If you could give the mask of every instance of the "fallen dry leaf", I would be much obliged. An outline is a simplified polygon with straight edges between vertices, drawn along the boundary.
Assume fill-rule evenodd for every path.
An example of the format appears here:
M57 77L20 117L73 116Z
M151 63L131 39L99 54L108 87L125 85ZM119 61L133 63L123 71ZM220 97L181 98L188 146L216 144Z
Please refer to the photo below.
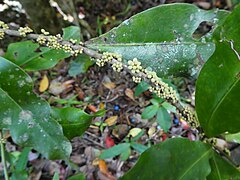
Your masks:
M109 136L107 136L105 140L106 149L107 148L109 148L115 145L115 143L113 139Z
M101 110L105 108L105 105L102 101L99 105L99 109Z
M89 106L88 104L88 109L95 113L96 112L98 111L96 107L95 106L90 104Z
M134 137L138 135L142 130L143 129L137 128L132 128L129 132L127 136L129 137L130 136Z
M112 134L113 135L117 138L120 139L124 138L128 133L129 127L128 129L128 125L124 124L120 124L118 125L113 129Z
M49 88L49 92L55 95L59 95L60 94L65 90L67 89L67 88L64 84L60 82L56 79L52 81L51 82Z
M112 82L111 81L109 77L108 76L104 76L102 82L102 83L106 88L111 90L115 88L116 86L116 84Z
M156 128L155 127L151 127L150 129L149 127L148 133L149 137L152 137L155 132L156 132Z
M134 101L135 100L133 91L131 89L127 88L125 91L125 95Z
M107 165L105 161L101 159L99 160L99 164L98 164L100 172L102 172L104 174L108 174Z
M49 85L49 81L47 76L45 74L40 82L39 91L39 92L43 92L47 90Z
M118 118L118 116L113 116L109 117L109 118L105 120L105 124L106 122L108 126L112 126L112 125L116 124L116 122Z

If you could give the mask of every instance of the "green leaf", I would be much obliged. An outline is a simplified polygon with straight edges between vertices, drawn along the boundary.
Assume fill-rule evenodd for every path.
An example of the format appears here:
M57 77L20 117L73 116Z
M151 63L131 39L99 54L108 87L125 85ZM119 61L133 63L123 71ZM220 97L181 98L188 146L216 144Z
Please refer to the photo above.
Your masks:
M147 90L148 90L149 86L149 84L147 82L143 81L141 81L137 86L134 93L134 96L139 96L139 95Z
M160 107L157 112L157 118L156 116L157 121L161 127L164 131L164 132L168 132L168 131L171 126L171 119L170 115L167 110L163 107Z
M53 177L52 180L59 180L59 173L57 172L55 172Z
M70 56L70 54L66 53L62 50L58 50L52 49L45 47L41 47L36 43L31 42L33 41L25 41L23 42L19 42L10 44L5 55L5 58L20 66L26 70L31 71L48 69L53 67L61 60L65 58Z
M222 26L218 27L221 29L221 33L220 31L222 37L220 38L228 40L233 40L234 42L234 47L239 53L240 51L240 39L239 41L240 35L240 21L238 19L240 16L240 5L239 5L237 6L236 6L232 13L227 17Z
M134 167L121 178L125 180L130 179L134 179L138 180L143 179L176 180L176 179L180 180L199 179L199 180L206 179L207 176L211 171L209 163L209 159L212 154L212 149L207 145L203 143L198 141L192 142L187 139L179 138L176 138L167 140L162 143L153 146L148 149L143 153L141 155L138 161Z
M54 120L50 116L50 109L49 105L46 101L42 100L38 97L32 92L33 86L31 78L20 68L16 65L9 61L5 59L0 57L0 100L1 104L0 109L0 129L5 128L10 129L11 137L13 138L14 142L20 145L31 147L43 154L46 157L50 159L64 159L68 158L71 152L71 145L69 141L64 137L61 126Z
M120 158L122 161L126 161L129 157L131 154L131 148L130 147L124 151L120 154Z
M233 134L229 134L225 135L225 137L226 141L230 142L234 142L240 144L240 132Z
M207 176L207 180L225 180L236 179L236 180L240 178L240 171L235 168L237 167L235 167L231 164L225 160L219 155L215 152L214 152L213 156L210 160L211 170L211 172L209 176Z
M84 174L80 173L78 174L70 177L66 180L85 180L85 178Z
M79 43L81 39L80 36L80 28L77 26L68 26L70 27L63 28L63 39L66 40L71 40L69 39L77 40L76 44L77 43Z
M62 126L64 134L68 139L71 139L75 137L80 136L87 130L91 123L92 122L92 118L100 115L101 116L103 115L99 113L96 115L97 114L90 115L85 112L84 111L77 108L69 107L65 107L67 108L52 108L52 117L58 121Z
M176 107L165 101L166 102L162 103L162 105L165 109L170 111L174 113L176 113Z
M130 143L123 143L116 145L108 149L103 151L101 155L100 154L99 158L104 159L112 158L113 157L117 156L126 151L128 151L129 147L130 147Z
M141 144L135 142L131 142L131 147L133 148L140 153L143 153L146 149L147 151L148 147Z
M196 94L196 109L199 121L205 132L207 136L214 136L223 133L227 131L230 133L235 133L239 131L240 127L239 119L240 115L239 107L240 93L240 60L238 56L236 51L240 42L240 38L239 33L235 33L235 31L238 32L239 26L239 15L240 5L227 18L222 27L218 27L223 30L220 35L217 30L215 34L216 44L216 50L212 57L208 61L204 66L200 73L199 77L197 81ZM234 43L230 45L230 43L224 40L229 37L233 38ZM223 41L218 41L221 39L219 36L225 37ZM230 28L233 30L231 32L226 28ZM230 27L229 21L232 22ZM236 36L232 36L233 33ZM232 48L231 46L235 46Z
M78 75L82 73L85 73L92 64L93 66L93 61L91 61L90 57L84 54L81 54L77 56L77 58L72 61L71 61L69 70L68 72L70 76L74 76Z
M19 172L14 171L11 175L11 178L9 179L14 180L28 180L28 175L26 171L19 171L21 172L17 171Z
M86 45L90 48L103 51L114 52L122 55L125 61L132 60L133 58L137 58L145 68L150 67L161 77L186 73L194 73L197 67L200 63L198 59L199 55L205 61L211 56L214 51L214 43L204 42L192 38L193 34L200 24L205 21L212 22L218 15L212 11L204 11L191 4L176 4L163 5L149 9L132 17L121 24L116 28L97 38L88 41Z
M16 164L16 169L14 170L19 171L24 171L27 165L28 159L28 155L31 150L32 149L27 147L25 148L24 148Z
M156 115L158 108L159 107L158 104L154 104L152 105L151 105L145 108L142 114L142 118L145 119L149 119Z

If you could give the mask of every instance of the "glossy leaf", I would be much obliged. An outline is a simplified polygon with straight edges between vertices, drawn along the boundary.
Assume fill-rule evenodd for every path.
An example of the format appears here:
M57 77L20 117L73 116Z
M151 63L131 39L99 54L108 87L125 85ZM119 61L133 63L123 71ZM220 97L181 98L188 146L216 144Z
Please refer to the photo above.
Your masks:
M73 40L77 40L76 43L79 43L81 39L80 36L80 28L76 26L68 26L70 27L63 28L63 38L64 40L68 40L72 39Z
M142 118L145 119L149 119L156 115L158 109L158 105L156 104L152 105L151 105L145 108L142 114Z
M204 11L191 4L169 4L167 5L163 5L149 9L132 17L107 33L91 40L87 42L87 47L97 50L113 52L121 54L126 61L137 57L142 63L145 68L149 67L153 70L157 72L159 76L165 76L181 74L188 72L189 73L193 73L197 70L195 69L199 64L198 57L202 55L202 59L206 61L214 51L214 44L210 43L202 42L192 38L193 34L201 22L208 21L212 22L218 15L212 11Z
M164 132L168 132L168 131L171 126L171 119L170 115L167 110L163 107L160 107L157 112L157 116L156 118L158 123L164 131Z
M240 132L233 134L229 134L225 135L225 137L226 141L233 142L240 144Z
M51 49L47 47L41 47L36 43L31 42L33 41L26 41L22 42L19 42L10 44L5 55L5 58L20 66L26 70L32 71L35 70L41 70L48 69L53 67L61 60L65 58L70 56L70 54L69 53L65 53L63 50L59 50Z
M31 78L20 68L16 65L9 61L5 59L0 57L0 100L1 104L0 109L0 128L5 128L10 129L11 137L13 138L14 142L20 145L31 147L43 154L46 157L50 159L64 159L68 158L71 152L71 145L69 141L64 137L61 126L54 120L50 118L50 109L49 105L46 101L42 100L38 97L32 92L33 86Z
M209 160L212 154L212 149L207 145L201 142L190 142L189 140L180 138L176 138L167 140L162 143L153 146L148 149L143 153L141 155L136 165L120 179L128 180L129 179L157 179L162 180L160 179L176 180L174 179L183 180L196 179L200 180L205 179L210 172L211 171L210 167Z
M82 73L85 73L92 64L93 66L93 61L91 61L89 56L82 54L81 54L77 56L77 58L72 61L71 61L68 73L69 73L70 76L76 76Z
M240 5L236 6L232 13L227 17L222 26L220 26L221 31L220 32L222 37L220 38L228 40L233 40L234 42L234 47L239 53L240 51L240 39L239 41L240 33L240 22L238 18L240 17Z
M207 180L228 180L232 179L235 180L240 179L240 171L235 168L237 167L235 167L231 164L225 160L219 155L216 153L215 152L213 156L210 160L211 168L211 172L209 176L208 175Z
M65 107L67 108L52 108L52 117L58 121L62 126L64 134L68 139L71 139L75 137L80 136L87 130L90 125L92 121L92 118L100 115L101 116L103 115L99 112L96 114L91 115L77 108L69 107Z
M130 143L123 143L116 145L108 149L103 151L101 155L100 154L99 158L104 159L112 158L113 157L117 156L126 151L128 151L129 147L130 147Z
M235 37L231 36L234 43L230 44L227 40L220 41L219 34L215 33L216 43L216 50L212 57L208 61L204 66L200 74L197 82L196 95L196 109L199 120L201 125L208 136L214 136L223 133L227 131L230 133L235 133L239 131L240 127L239 119L240 115L239 107L240 93L240 60L239 56L236 51L235 47L240 41L240 36L236 32ZM225 22L222 27L218 27L223 30L220 35L224 37L229 37L229 31L225 28L229 28L229 21L233 23L231 28L235 28L233 33L238 31L239 27L238 21L239 17L239 12L240 6L228 16Z

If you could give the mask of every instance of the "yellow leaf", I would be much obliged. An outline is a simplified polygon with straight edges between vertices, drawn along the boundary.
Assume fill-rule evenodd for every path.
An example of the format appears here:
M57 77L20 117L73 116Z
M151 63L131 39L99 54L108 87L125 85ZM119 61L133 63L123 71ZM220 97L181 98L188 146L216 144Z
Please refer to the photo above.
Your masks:
M99 105L99 109L101 110L105 108L105 104L101 102Z
M104 174L107 174L108 173L107 166L106 162L105 161L100 159L99 162L98 166L99 166L100 171Z
M130 136L134 137L138 135L142 130L139 128L132 128L129 132L127 136L129 137Z
M49 85L49 81L47 76L45 74L40 82L39 91L39 92L43 92L47 90Z
M155 127L151 127L148 131L148 133L149 137L153 137L151 136L156 132L156 128Z
M112 126L112 125L116 124L116 122L118 118L118 116L113 116L109 117L109 118L105 120L105 122L108 126Z

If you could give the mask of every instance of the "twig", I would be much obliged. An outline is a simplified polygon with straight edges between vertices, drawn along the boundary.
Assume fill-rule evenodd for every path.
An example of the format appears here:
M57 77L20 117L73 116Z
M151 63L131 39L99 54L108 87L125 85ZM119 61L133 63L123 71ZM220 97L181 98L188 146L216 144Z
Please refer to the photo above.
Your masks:
M1 153L1 158L4 171L4 174L5 180L9 180L9 178L7 170L7 166L5 157L5 153L4 148L5 150L4 146L4 142L2 134L2 132L0 132L0 139Z

